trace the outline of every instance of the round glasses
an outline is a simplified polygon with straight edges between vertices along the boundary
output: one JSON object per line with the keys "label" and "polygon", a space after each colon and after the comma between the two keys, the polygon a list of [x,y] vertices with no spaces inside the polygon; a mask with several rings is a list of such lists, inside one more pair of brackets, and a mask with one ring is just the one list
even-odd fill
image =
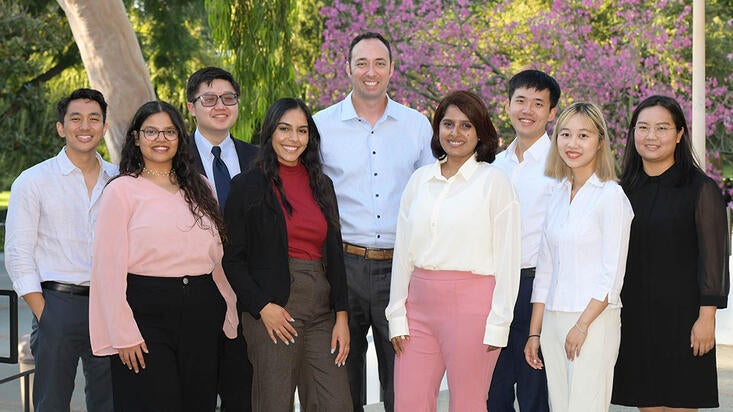
{"label": "round glasses", "polygon": [[153,141],[157,139],[161,132],[165,140],[170,141],[176,140],[178,137],[178,133],[177,129],[171,129],[159,130],[155,128],[150,127],[139,130],[145,139],[149,141]]}
{"label": "round glasses", "polygon": [[219,98],[224,106],[233,106],[239,103],[239,96],[235,93],[225,93],[221,95],[211,94],[203,94],[197,97],[192,100],[194,102],[198,99],[203,107],[212,107],[216,105]]}

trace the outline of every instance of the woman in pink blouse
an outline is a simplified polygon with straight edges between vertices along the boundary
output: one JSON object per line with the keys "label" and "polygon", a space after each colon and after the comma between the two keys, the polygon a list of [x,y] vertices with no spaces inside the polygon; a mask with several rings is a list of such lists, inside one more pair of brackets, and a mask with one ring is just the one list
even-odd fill
{"label": "woman in pink blouse", "polygon": [[236,299],[221,267],[223,222],[217,203],[205,178],[192,168],[192,152],[184,133],[183,120],[175,108],[165,102],[151,101],[139,108],[126,135],[120,163],[120,175],[109,182],[101,198],[94,245],[94,255],[90,289],[90,331],[92,350],[97,356],[111,355],[115,411],[167,410],[174,411],[212,411],[216,408],[217,342],[222,327],[228,337],[235,338],[237,325]]}

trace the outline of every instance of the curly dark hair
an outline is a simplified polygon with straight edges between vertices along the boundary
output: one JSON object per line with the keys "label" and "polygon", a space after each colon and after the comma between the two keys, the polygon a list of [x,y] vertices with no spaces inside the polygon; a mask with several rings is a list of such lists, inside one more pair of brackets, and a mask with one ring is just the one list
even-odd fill
{"label": "curly dark hair", "polygon": [[152,115],[163,112],[168,114],[178,133],[178,147],[172,161],[172,167],[175,173],[170,175],[183,191],[185,200],[198,225],[207,230],[211,228],[204,224],[202,218],[206,215],[215,226],[222,240],[226,240],[226,235],[223,218],[219,206],[205,177],[192,167],[194,160],[193,150],[190,141],[186,137],[183,119],[177,109],[168,103],[161,101],[151,101],[144,104],[137,110],[127,131],[121,153],[121,158],[119,166],[120,176],[128,176],[139,177],[144,167],[144,161],[140,147],[136,145],[136,132],[140,130],[145,120]]}
{"label": "curly dark hair", "polygon": [[302,110],[305,115],[308,126],[308,142],[304,151],[299,158],[307,171],[313,196],[329,224],[337,228],[340,227],[337,205],[329,190],[330,185],[328,179],[322,170],[322,164],[320,156],[320,136],[310,111],[302,100],[295,98],[282,98],[273,103],[268,110],[263,121],[260,135],[263,140],[258,154],[253,163],[253,167],[258,167],[262,169],[267,179],[273,182],[277,189],[284,206],[288,214],[292,214],[292,206],[288,201],[283,188],[282,181],[279,175],[279,161],[272,145],[272,137],[282,116],[289,110],[298,109]]}

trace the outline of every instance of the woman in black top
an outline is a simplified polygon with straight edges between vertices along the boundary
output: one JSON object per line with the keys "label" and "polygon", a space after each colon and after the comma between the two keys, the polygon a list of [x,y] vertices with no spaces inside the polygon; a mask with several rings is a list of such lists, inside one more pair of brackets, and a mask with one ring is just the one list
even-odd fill
{"label": "woman in black top", "polygon": [[225,245],[223,267],[243,310],[242,323],[249,358],[253,366],[252,411],[284,412],[292,410],[295,386],[297,386],[302,411],[350,411],[352,407],[345,364],[350,344],[347,310],[348,300],[337,204],[332,182],[322,171],[319,146],[320,137],[309,111],[300,99],[284,98],[274,103],[267,112],[261,132],[264,141],[250,171],[233,178],[225,212],[225,220],[229,235],[229,243]]}
{"label": "woman in black top", "polygon": [[726,307],[729,288],[728,253],[729,235],[725,207],[719,187],[697,165],[690,148],[690,137],[682,109],[674,99],[663,96],[652,96],[641,102],[632,115],[624,159],[621,183],[634,209],[635,217],[632,224],[625,280],[621,296],[623,307],[620,351],[616,365],[612,403],[638,407],[643,411],[664,411],[676,408],[709,408],[718,406],[718,396],[715,351],[715,309]]}

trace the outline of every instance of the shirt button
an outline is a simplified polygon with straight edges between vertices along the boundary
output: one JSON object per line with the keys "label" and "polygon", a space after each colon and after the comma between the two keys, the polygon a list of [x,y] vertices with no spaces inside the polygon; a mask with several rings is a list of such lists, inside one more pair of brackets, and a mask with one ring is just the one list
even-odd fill
{"label": "shirt button", "polygon": [[372,154],[376,154],[376,151],[372,151]]}
{"label": "shirt button", "polygon": [[381,219],[381,215],[377,215],[378,220],[380,217]]}
{"label": "shirt button", "polygon": [[188,277],[183,277],[182,282],[184,285],[188,285],[189,284],[189,280]]}
{"label": "shirt button", "polygon": [[375,197],[379,197],[379,194],[376,194]]}
{"label": "shirt button", "polygon": [[377,235],[377,238],[381,238],[381,235]]}
{"label": "shirt button", "polygon": [[375,172],[373,175],[376,176],[379,174]]}

